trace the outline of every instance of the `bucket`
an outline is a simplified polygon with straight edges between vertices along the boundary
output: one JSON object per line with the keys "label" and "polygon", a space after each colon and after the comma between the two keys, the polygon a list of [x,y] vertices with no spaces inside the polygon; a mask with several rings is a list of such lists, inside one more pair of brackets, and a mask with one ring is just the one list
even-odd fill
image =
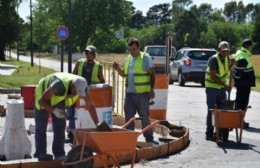
{"label": "bucket", "polygon": [[[104,121],[110,126],[112,126],[112,87],[107,87],[107,86],[104,88],[90,88],[89,90],[90,96],[94,105],[96,108],[98,119],[100,123]],[[86,106],[84,101],[84,97],[79,97],[78,101],[76,102],[75,109],[75,119],[76,117],[75,124],[76,128],[95,128],[95,125],[89,113],[87,106]]]}
{"label": "bucket", "polygon": [[34,108],[35,95],[35,91],[36,85],[25,85],[21,86],[21,97],[23,97],[24,103],[24,109],[27,110],[33,110]]}
{"label": "bucket", "polygon": [[169,76],[166,74],[158,74],[156,75],[155,76],[155,85],[154,87],[155,97],[149,107],[150,107],[149,114],[150,114],[150,118],[158,120],[166,120],[167,110],[168,92],[168,88]]}

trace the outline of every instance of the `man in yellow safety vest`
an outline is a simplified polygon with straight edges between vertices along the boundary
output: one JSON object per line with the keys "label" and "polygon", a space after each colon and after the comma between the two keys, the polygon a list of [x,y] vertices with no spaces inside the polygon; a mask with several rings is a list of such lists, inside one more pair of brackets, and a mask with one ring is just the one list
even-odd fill
{"label": "man in yellow safety vest", "polygon": [[231,90],[231,87],[227,84],[228,82],[229,77],[230,73],[230,69],[233,65],[234,63],[234,59],[229,60],[228,56],[229,56],[230,47],[228,42],[224,41],[223,41],[219,43],[218,48],[218,53],[210,57],[207,68],[205,77],[206,99],[207,106],[208,108],[206,120],[206,140],[210,140],[215,141],[216,138],[213,132],[214,128],[212,124],[212,115],[211,111],[214,107],[215,106],[219,107],[221,105],[221,101],[225,100],[227,99],[226,92]]}
{"label": "man in yellow safety vest", "polygon": [[[126,89],[124,109],[125,113],[125,119],[127,123],[137,112],[141,118],[142,116],[142,126],[143,128],[150,124],[149,113],[149,100],[155,97],[154,88],[155,77],[154,74],[154,65],[152,60],[150,56],[146,53],[140,52],[140,45],[139,40],[135,38],[131,38],[128,43],[129,50],[130,54],[127,57],[123,69],[115,62],[112,67],[119,73],[119,75],[126,78]],[[153,132],[152,130],[149,130],[144,133],[144,135],[146,142],[150,142],[155,145],[158,145],[158,142],[154,141]],[[128,129],[135,129],[134,123],[133,123],[128,126]]]}
{"label": "man in yellow safety vest", "polygon": [[49,160],[51,155],[47,154],[47,144],[46,133],[49,115],[50,113],[52,117],[52,123],[54,136],[52,148],[52,151],[56,159],[64,159],[65,157],[64,145],[65,139],[66,115],[65,111],[65,107],[73,105],[79,96],[84,96],[85,102],[89,109],[90,115],[97,126],[98,120],[96,110],[89,96],[88,89],[88,85],[85,79],[79,76],[67,73],[58,72],[49,75],[41,79],[36,87],[35,96],[35,146],[36,150],[34,154],[34,157],[40,160]]}

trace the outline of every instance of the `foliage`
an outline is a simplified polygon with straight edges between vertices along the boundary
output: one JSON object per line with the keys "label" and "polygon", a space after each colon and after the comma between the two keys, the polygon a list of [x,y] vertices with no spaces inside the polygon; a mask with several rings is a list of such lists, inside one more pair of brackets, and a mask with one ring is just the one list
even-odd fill
{"label": "foliage", "polygon": [[255,44],[254,46],[254,50],[252,50],[256,53],[260,53],[260,15],[259,17],[256,21],[254,26],[254,30],[252,34],[252,38]]}
{"label": "foliage", "polygon": [[[186,45],[192,47],[198,47],[199,45],[200,34],[197,32],[201,32],[200,22],[200,21],[193,12],[189,11],[185,11],[180,17],[175,26],[176,38],[176,39],[179,43],[177,44],[177,48],[179,48]],[[184,38],[187,33],[189,34],[189,39],[185,44],[184,39]]]}
{"label": "foliage", "polygon": [[6,45],[10,45],[11,44],[16,40],[18,39],[18,16],[16,10],[17,5],[21,2],[18,0],[0,0],[0,60],[3,61],[5,60],[4,50]]}
{"label": "foliage", "polygon": [[171,19],[170,20],[171,13],[170,4],[168,3],[162,3],[164,4],[155,5],[150,8],[147,13],[146,21],[147,23],[145,24],[155,24],[157,25],[170,23]]}
{"label": "foliage", "polygon": [[153,25],[146,28],[141,29],[143,30],[131,29],[130,28],[128,37],[136,37],[140,40],[141,44],[141,48],[142,48],[147,45],[164,45],[166,44],[166,40],[165,42],[167,36],[173,33],[173,25],[171,24],[166,24],[162,25]]}

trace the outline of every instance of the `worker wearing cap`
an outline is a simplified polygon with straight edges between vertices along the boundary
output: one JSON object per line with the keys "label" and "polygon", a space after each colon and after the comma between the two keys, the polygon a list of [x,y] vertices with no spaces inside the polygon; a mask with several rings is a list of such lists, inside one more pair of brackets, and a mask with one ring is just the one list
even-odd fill
{"label": "worker wearing cap", "polygon": [[102,66],[99,62],[95,60],[96,56],[96,47],[92,45],[88,45],[85,50],[85,54],[86,58],[81,59],[77,62],[73,71],[73,75],[74,74],[84,77],[87,80],[88,84],[88,85],[101,83],[105,83],[105,82],[102,71]]}
{"label": "worker wearing cap", "polygon": [[228,78],[230,70],[234,63],[234,59],[233,58],[230,62],[228,57],[229,55],[230,47],[228,42],[224,41],[221,41],[218,46],[218,51],[216,55],[211,56],[208,62],[205,78],[206,96],[206,101],[208,109],[206,120],[206,140],[213,140],[213,142],[216,138],[213,132],[214,128],[212,124],[212,114],[210,109],[213,109],[215,105],[220,106],[221,101],[226,100],[226,91],[230,91],[230,87],[227,83]]}
{"label": "worker wearing cap", "polygon": [[[235,105],[236,103],[236,109],[239,109],[246,110],[247,105],[248,107],[250,93],[251,91],[251,87],[252,87],[256,86],[255,81],[255,75],[252,62],[251,59],[251,53],[253,45],[252,41],[248,39],[245,39],[242,44],[242,48],[238,50],[234,56],[236,63],[234,68],[233,75],[234,80],[236,89],[237,90],[236,95],[236,100]],[[245,122],[244,123],[244,128],[248,128],[249,127],[249,123]]]}
{"label": "worker wearing cap", "polygon": [[[85,58],[79,59],[75,66],[73,70],[73,74],[81,76],[85,78],[89,86],[90,85],[101,83],[105,83],[105,80],[103,76],[103,71],[102,66],[99,62],[95,60],[97,52],[96,51],[96,47],[92,45],[90,45],[86,47],[85,52]],[[68,139],[66,139],[66,142],[72,143],[73,141],[73,135],[71,131],[69,130],[74,129],[75,129],[75,120],[74,116],[75,112],[75,108],[73,104],[72,106],[67,109],[69,122],[69,126]]]}
{"label": "worker wearing cap", "polygon": [[95,108],[89,96],[88,91],[88,84],[84,78],[76,75],[65,73],[57,72],[59,73],[54,73],[42,78],[36,88],[35,94],[35,142],[36,150],[33,156],[40,159],[47,159],[48,155],[46,150],[47,146],[46,133],[49,115],[50,112],[52,119],[53,131],[54,135],[53,139],[52,150],[54,155],[57,159],[65,157],[64,144],[65,138],[66,116],[65,110],[65,106],[70,106],[77,100],[77,96],[84,96],[85,103],[88,107],[91,116],[93,120],[96,125],[98,124],[98,120]]}

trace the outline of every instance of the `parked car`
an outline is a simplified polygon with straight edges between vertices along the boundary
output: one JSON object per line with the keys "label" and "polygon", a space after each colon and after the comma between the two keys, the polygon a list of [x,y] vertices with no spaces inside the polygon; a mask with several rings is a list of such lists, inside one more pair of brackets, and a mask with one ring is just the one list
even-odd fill
{"label": "parked car", "polygon": [[[166,46],[160,45],[148,45],[150,46],[145,46],[144,51],[150,55],[154,62],[155,68],[155,73],[165,73],[166,57]],[[171,57],[175,56],[177,52],[175,48],[176,47],[172,47],[171,52]]]}
{"label": "parked car", "polygon": [[18,55],[24,55],[25,56],[26,51],[24,50],[26,49],[18,49]]}
{"label": "parked car", "polygon": [[179,86],[184,86],[186,81],[190,81],[194,82],[199,83],[203,86],[204,86],[205,80],[205,74],[207,66],[208,59],[213,55],[217,53],[218,52],[214,49],[193,48],[186,48],[188,47],[180,49],[175,57],[171,57],[170,68],[170,76],[169,83],[173,85],[174,81],[178,81]]}

